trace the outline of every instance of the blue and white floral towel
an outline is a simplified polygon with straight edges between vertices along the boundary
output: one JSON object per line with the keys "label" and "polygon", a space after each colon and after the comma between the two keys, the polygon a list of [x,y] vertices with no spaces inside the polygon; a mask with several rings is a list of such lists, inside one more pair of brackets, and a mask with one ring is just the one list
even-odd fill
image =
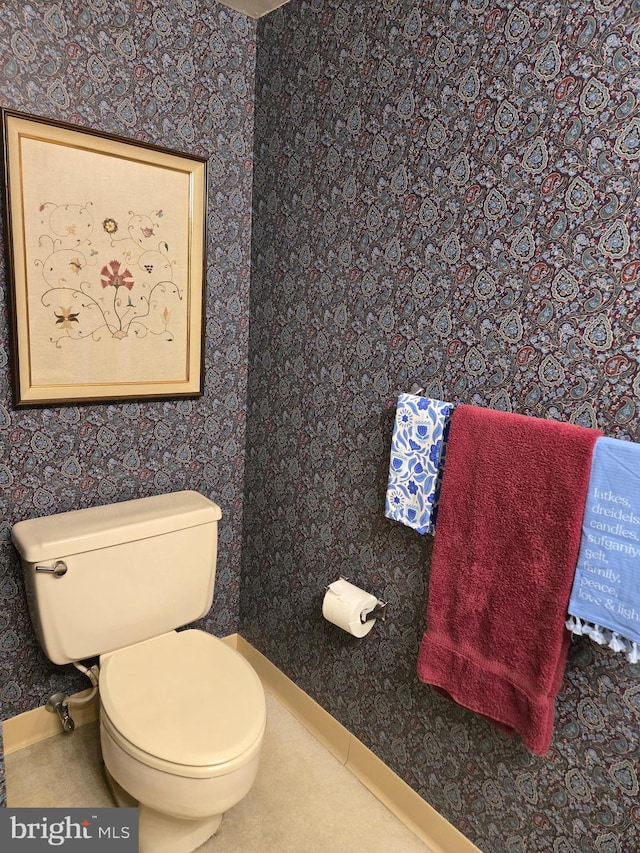
{"label": "blue and white floral towel", "polygon": [[587,635],[600,644],[606,644],[615,651],[624,652],[631,663],[640,661],[640,444],[610,438],[599,438],[594,449],[587,501],[584,514],[580,551],[568,611],[567,628],[574,633]]}
{"label": "blue and white floral towel", "polygon": [[392,443],[385,511],[386,517],[402,523],[422,534],[433,533],[435,526],[442,468],[450,415],[453,410],[452,404],[410,394],[401,394],[398,399]]}

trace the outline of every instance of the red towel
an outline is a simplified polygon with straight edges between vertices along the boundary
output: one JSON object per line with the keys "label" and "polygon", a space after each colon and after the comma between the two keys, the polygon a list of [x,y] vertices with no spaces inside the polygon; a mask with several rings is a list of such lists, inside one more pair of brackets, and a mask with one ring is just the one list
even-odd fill
{"label": "red towel", "polygon": [[427,623],[418,658],[419,679],[434,685],[461,705],[483,715],[509,735],[517,731],[530,751],[542,755],[547,752],[553,732],[554,700],[562,680],[570,639],[564,624],[578,555],[593,447],[600,431],[553,421],[460,405],[452,416],[431,567]]}

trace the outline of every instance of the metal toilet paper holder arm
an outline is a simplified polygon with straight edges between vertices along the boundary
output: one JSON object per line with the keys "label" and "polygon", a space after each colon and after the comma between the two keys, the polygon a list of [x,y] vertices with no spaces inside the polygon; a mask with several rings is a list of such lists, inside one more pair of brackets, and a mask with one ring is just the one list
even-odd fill
{"label": "metal toilet paper holder arm", "polygon": [[360,620],[362,624],[374,619],[379,619],[382,621],[386,621],[386,615],[387,603],[379,599],[373,610],[366,614],[360,614]]}

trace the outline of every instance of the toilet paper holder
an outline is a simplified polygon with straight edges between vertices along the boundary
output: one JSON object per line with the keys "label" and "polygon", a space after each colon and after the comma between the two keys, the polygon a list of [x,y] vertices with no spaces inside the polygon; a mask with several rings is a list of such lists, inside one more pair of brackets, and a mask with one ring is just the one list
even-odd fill
{"label": "toilet paper holder", "polygon": [[377,619],[384,621],[386,620],[386,615],[387,603],[379,599],[373,610],[363,616],[363,614],[360,615],[360,620],[363,624],[370,620]]}
{"label": "toilet paper holder", "polygon": [[[360,622],[364,624],[369,621],[376,619],[380,619],[382,621],[386,621],[387,611],[387,602],[378,599],[376,604],[372,610],[365,614],[360,613]],[[341,575],[338,579],[344,580],[350,583],[349,579]],[[330,589],[329,585],[326,585],[325,590],[326,592]]]}

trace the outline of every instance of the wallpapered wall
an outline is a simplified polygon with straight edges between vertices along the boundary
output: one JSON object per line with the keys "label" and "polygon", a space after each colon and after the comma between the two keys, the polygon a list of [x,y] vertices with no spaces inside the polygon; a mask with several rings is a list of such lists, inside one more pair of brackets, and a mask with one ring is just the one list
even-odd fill
{"label": "wallpapered wall", "polygon": [[[382,517],[395,397],[418,381],[436,398],[598,426],[609,436],[640,440],[640,219],[637,212],[640,147],[640,3],[620,0],[527,0],[455,0],[451,2],[295,0],[258,24],[256,126],[246,502],[241,599],[243,634],[349,728],[486,853],[626,853],[640,848],[639,788],[640,668],[582,638],[575,639],[557,705],[557,722],[551,752],[541,759],[416,681],[415,665],[426,605],[431,541]],[[355,640],[320,618],[323,586],[341,574],[389,601],[390,616],[363,640]]]}
{"label": "wallpapered wall", "polygon": [[0,300],[0,629],[0,716],[8,717],[43,703],[53,690],[75,691],[87,686],[86,679],[49,663],[37,647],[26,608],[20,570],[9,538],[11,525],[19,519],[185,488],[197,488],[222,506],[215,606],[203,626],[221,636],[238,629],[248,330],[255,23],[213,2],[136,0],[64,0],[57,2],[4,2],[0,19],[0,105],[58,119],[195,154],[210,155],[206,301],[206,395],[195,400],[76,406],[23,410],[13,409],[10,382],[7,299]]}

